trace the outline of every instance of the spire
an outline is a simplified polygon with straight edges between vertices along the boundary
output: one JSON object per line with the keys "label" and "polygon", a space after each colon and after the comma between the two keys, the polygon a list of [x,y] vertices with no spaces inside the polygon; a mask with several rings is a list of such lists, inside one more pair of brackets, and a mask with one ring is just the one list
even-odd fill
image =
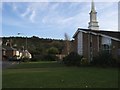
{"label": "spire", "polygon": [[91,5],[91,11],[95,12],[95,10],[94,1],[92,0]]}
{"label": "spire", "polygon": [[97,13],[95,9],[94,1],[92,0],[91,5],[90,20],[88,28],[94,30],[99,30],[99,28],[97,20]]}

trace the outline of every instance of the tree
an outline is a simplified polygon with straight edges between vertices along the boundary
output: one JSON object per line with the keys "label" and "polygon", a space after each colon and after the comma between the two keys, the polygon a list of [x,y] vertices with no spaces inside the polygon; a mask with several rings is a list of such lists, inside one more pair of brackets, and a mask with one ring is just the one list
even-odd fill
{"label": "tree", "polygon": [[59,53],[58,49],[56,47],[52,47],[47,50],[48,55],[47,53],[44,57],[44,60],[49,61],[54,61],[58,60],[58,57],[55,55]]}
{"label": "tree", "polygon": [[52,41],[52,43],[50,43],[51,48],[52,47],[56,47],[59,51],[59,55],[61,53],[64,46],[64,44],[62,42],[58,41]]}
{"label": "tree", "polygon": [[52,48],[49,48],[47,52],[49,53],[47,54],[58,54],[59,52],[60,51],[56,48],[54,47],[50,47]]}
{"label": "tree", "polygon": [[68,35],[67,34],[66,32],[64,36],[65,38],[65,47],[67,54],[67,56],[70,52],[70,39]]}

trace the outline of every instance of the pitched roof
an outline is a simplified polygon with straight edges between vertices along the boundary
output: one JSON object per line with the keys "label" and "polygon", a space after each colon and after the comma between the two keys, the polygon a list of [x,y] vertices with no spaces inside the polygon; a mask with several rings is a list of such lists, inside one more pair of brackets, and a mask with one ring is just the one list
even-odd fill
{"label": "pitched roof", "polygon": [[2,50],[6,50],[6,49],[2,47]]}
{"label": "pitched roof", "polygon": [[97,35],[105,35],[110,37],[115,38],[120,40],[120,32],[118,31],[110,31],[100,30],[96,31],[98,30],[85,29],[78,28],[78,29],[74,35],[73,38],[75,38],[77,34],[81,31],[82,32],[89,33],[93,33]]}
{"label": "pitched roof", "polygon": [[16,49],[15,48],[4,45],[2,47],[6,50],[18,50]]}

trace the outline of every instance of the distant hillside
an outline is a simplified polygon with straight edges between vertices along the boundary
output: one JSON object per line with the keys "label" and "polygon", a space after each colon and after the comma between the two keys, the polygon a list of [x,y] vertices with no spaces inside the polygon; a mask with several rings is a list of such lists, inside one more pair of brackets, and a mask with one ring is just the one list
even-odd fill
{"label": "distant hillside", "polygon": [[[30,53],[35,54],[46,54],[48,49],[52,47],[54,47],[58,49],[60,55],[64,50],[65,46],[65,41],[64,40],[50,39],[38,38],[40,37],[32,36],[34,37],[30,37],[28,38],[27,36],[27,48]],[[26,47],[26,37],[4,37],[2,38],[3,42],[3,47],[7,41],[8,40],[10,40],[11,44],[14,48],[21,49],[24,47],[25,49]]]}

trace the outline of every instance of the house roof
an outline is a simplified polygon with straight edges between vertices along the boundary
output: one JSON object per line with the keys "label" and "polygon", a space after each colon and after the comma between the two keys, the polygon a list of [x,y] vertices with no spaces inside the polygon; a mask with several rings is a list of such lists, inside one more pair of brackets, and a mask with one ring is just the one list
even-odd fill
{"label": "house roof", "polygon": [[6,49],[2,47],[2,50],[6,50]]}
{"label": "house roof", "polygon": [[14,51],[18,49],[15,49],[15,48],[4,45],[1,47],[4,48],[6,50],[14,50]]}
{"label": "house roof", "polygon": [[85,29],[78,28],[78,29],[74,35],[73,34],[73,38],[75,38],[79,32],[90,33],[97,35],[106,36],[107,36],[113,39],[118,40],[120,41],[120,32],[118,31],[110,31],[100,30],[96,31],[98,30]]}

